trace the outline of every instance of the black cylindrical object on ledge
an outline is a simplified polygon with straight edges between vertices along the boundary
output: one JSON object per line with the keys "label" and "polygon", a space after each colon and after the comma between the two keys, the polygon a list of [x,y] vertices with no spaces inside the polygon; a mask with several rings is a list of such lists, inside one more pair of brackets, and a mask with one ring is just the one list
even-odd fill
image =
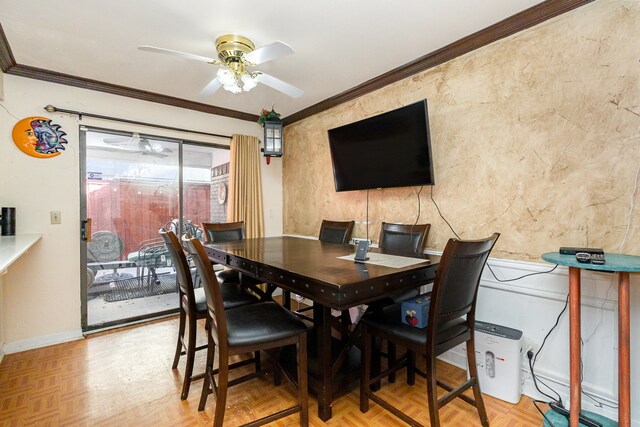
{"label": "black cylindrical object on ledge", "polygon": [[15,217],[16,207],[2,207],[1,212],[1,236],[11,236],[15,235],[16,225],[16,221]]}

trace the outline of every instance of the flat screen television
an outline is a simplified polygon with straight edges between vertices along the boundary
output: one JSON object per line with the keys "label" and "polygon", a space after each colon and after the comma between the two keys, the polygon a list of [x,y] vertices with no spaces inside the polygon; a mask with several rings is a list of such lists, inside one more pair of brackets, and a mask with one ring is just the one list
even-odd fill
{"label": "flat screen television", "polygon": [[336,191],[344,191],[426,185],[434,185],[434,178],[428,119],[427,101],[423,100],[407,106],[356,122],[328,130],[329,141]]}

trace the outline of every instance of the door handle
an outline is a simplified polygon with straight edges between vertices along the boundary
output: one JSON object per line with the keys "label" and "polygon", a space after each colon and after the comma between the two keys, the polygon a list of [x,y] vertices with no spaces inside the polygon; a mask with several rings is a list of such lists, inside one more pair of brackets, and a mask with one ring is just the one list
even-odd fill
{"label": "door handle", "polygon": [[90,242],[91,240],[91,218],[87,218],[89,219],[83,220],[81,222],[81,240],[85,241],[86,242]]}

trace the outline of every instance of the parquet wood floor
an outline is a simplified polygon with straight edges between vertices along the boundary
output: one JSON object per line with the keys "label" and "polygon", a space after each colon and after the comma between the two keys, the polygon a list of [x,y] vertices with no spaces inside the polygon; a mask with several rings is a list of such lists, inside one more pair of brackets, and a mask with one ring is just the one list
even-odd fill
{"label": "parquet wood floor", "polygon": [[[183,357],[178,370],[172,370],[171,366],[178,324],[177,319],[173,318],[90,336],[86,339],[5,356],[0,365],[0,426],[203,426],[213,424],[214,397],[209,396],[205,412],[197,412],[202,380],[194,382],[188,400],[180,401],[180,393],[184,363]],[[295,390],[286,380],[277,388],[267,376],[230,388],[224,425],[235,426],[286,407],[295,400]],[[405,425],[372,402],[370,411],[365,415],[359,411],[357,386],[349,393],[333,403],[333,417],[326,426],[400,426]],[[542,422],[530,399],[524,397],[518,405],[512,405],[485,395],[485,402],[491,425],[495,427],[539,427]],[[404,384],[405,376],[401,373],[395,385],[383,382],[382,395],[428,425],[428,411],[426,407],[426,385],[419,376],[414,388]],[[477,414],[473,408],[458,399],[441,410],[441,419],[444,426],[463,427],[479,425]],[[442,378],[455,383],[466,377],[464,371],[442,362],[439,366]],[[325,426],[317,417],[317,402],[310,396],[310,426]],[[298,426],[298,414],[272,424],[278,426]],[[205,354],[199,351],[196,361],[196,372],[203,367]],[[203,332],[199,338],[204,342],[205,337]]]}

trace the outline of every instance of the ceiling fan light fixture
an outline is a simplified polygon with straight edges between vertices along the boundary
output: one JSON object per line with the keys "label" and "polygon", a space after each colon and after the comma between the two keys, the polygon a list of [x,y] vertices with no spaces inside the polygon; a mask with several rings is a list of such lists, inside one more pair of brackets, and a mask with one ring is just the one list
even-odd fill
{"label": "ceiling fan light fixture", "polygon": [[228,91],[232,93],[237,94],[242,92],[242,90],[238,84],[234,81],[231,85],[224,85],[223,88]]}
{"label": "ceiling fan light fixture", "polygon": [[255,76],[245,72],[242,76],[241,79],[243,83],[243,90],[245,91],[249,91],[257,86],[258,83],[257,76]]}
{"label": "ceiling fan light fixture", "polygon": [[236,81],[235,77],[232,71],[226,68],[220,68],[217,72],[217,77],[220,82],[226,88],[228,86],[234,85]]}

